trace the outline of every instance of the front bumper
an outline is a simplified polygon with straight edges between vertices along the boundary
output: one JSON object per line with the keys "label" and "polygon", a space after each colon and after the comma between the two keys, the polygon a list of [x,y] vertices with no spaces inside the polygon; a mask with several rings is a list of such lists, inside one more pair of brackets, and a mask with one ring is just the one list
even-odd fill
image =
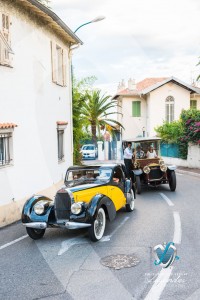
{"label": "front bumper", "polygon": [[[68,229],[77,229],[86,228],[91,226],[91,224],[87,223],[81,223],[75,222],[68,221],[64,222],[62,226],[59,227],[63,227],[63,226],[67,228]],[[32,222],[28,223],[23,223],[24,226],[36,229],[46,229],[47,227],[47,223],[45,222]]]}

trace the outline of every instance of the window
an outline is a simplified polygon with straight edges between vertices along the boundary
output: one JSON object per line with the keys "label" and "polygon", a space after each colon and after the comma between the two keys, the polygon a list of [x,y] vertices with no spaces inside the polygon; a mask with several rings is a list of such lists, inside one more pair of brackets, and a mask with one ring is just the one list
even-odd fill
{"label": "window", "polygon": [[64,159],[64,130],[57,130],[58,142],[58,160],[60,161]]}
{"label": "window", "polygon": [[174,121],[174,100],[173,96],[168,96],[165,101],[165,107],[166,121],[170,123]]}
{"label": "window", "polygon": [[67,126],[68,122],[62,121],[58,121],[57,124],[57,136],[58,152],[58,161],[64,161],[65,156],[64,145],[64,131]]}
{"label": "window", "polygon": [[141,101],[132,101],[132,117],[140,117],[141,115]]}
{"label": "window", "polygon": [[13,52],[10,45],[11,44],[10,39],[10,20],[8,15],[4,13],[0,13],[0,64],[9,66],[11,63],[11,59],[10,54],[12,53],[13,55]]}
{"label": "window", "polygon": [[197,100],[190,100],[190,109],[197,109]]}
{"label": "window", "polygon": [[6,132],[7,130],[0,130],[0,167],[2,166],[9,165],[11,163],[12,159],[12,132]]}
{"label": "window", "polygon": [[67,58],[67,54],[66,50],[62,49],[60,46],[53,42],[51,42],[51,48],[52,66],[52,81],[57,84],[61,86],[66,86],[67,79],[66,76],[66,68]]}

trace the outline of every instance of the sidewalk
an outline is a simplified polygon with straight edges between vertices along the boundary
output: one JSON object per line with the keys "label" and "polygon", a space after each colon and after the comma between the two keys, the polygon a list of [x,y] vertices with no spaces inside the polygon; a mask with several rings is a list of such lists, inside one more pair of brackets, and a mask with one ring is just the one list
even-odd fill
{"label": "sidewalk", "polygon": [[200,169],[196,168],[192,168],[177,166],[177,168],[176,172],[180,173],[181,174],[186,174],[198,177],[200,177]]}

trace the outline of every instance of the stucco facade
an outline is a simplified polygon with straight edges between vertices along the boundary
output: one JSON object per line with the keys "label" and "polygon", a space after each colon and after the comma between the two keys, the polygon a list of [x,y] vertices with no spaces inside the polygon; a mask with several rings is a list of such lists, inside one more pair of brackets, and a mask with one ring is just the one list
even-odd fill
{"label": "stucco facade", "polygon": [[[0,126],[0,137],[2,141],[2,151],[0,167],[0,227],[19,219],[24,201],[33,194],[42,192],[49,196],[54,196],[57,185],[62,183],[67,167],[73,163],[72,156],[73,152],[72,133],[72,115],[70,46],[79,42],[78,38],[69,31],[67,32],[61,28],[59,33],[59,26],[51,17],[51,12],[40,10],[40,6],[35,6],[35,1],[22,1],[0,1],[0,13],[9,16],[9,25],[10,45],[14,54],[9,53],[10,65],[0,64]],[[63,67],[62,71],[63,81],[56,82],[53,77],[52,44],[58,45],[56,49],[62,51]],[[4,126],[13,122],[16,126],[8,126],[7,131],[11,130],[12,140],[10,148],[12,158],[7,165],[3,159]],[[62,139],[63,145],[58,145],[58,129],[63,133]],[[62,159],[59,160],[58,147],[63,147]],[[49,25],[45,20],[49,19]]]}
{"label": "stucco facade", "polygon": [[[184,83],[178,79],[172,77],[170,78],[149,78],[136,84],[129,82],[129,87],[125,88],[124,84],[121,85],[117,93],[113,98],[118,100],[118,104],[122,107],[117,108],[119,113],[118,117],[119,123],[120,121],[126,130],[122,130],[122,140],[126,140],[134,138],[138,136],[156,136],[155,128],[163,124],[163,121],[166,121],[166,102],[168,98],[173,99],[173,112],[169,112],[173,115],[173,120],[178,120],[182,109],[189,109],[191,104],[189,100],[196,100],[196,108],[200,109],[200,89],[196,88]],[[135,102],[139,102],[140,107],[139,116],[134,116],[133,106]]]}

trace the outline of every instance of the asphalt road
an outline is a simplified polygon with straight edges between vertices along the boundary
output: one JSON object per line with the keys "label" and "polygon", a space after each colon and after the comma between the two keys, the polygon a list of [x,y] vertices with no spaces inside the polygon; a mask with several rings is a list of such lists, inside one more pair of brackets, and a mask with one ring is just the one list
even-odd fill
{"label": "asphalt road", "polygon": [[[200,279],[199,275],[200,263],[198,248],[200,247],[200,220],[199,216],[200,208],[200,178],[187,175],[177,174],[177,192],[171,192],[166,184],[156,188],[151,188],[143,190],[142,194],[137,196],[135,204],[135,209],[132,213],[128,213],[123,210],[119,211],[113,223],[107,223],[105,235],[101,242],[94,243],[89,240],[86,230],[74,231],[69,231],[62,229],[47,229],[43,239],[34,241],[27,237],[25,229],[20,222],[11,225],[0,230],[0,299],[27,299],[73,299],[78,300],[103,299],[107,300],[118,299],[141,299],[150,300],[161,299],[165,300],[172,299],[184,299],[191,300],[200,299]],[[155,245],[174,241],[179,259],[174,261],[172,266],[165,269],[153,264],[155,260],[153,249]],[[134,256],[136,265],[117,270],[103,265],[101,260],[114,255],[124,255],[129,258]],[[122,257],[122,264],[127,262]]]}

